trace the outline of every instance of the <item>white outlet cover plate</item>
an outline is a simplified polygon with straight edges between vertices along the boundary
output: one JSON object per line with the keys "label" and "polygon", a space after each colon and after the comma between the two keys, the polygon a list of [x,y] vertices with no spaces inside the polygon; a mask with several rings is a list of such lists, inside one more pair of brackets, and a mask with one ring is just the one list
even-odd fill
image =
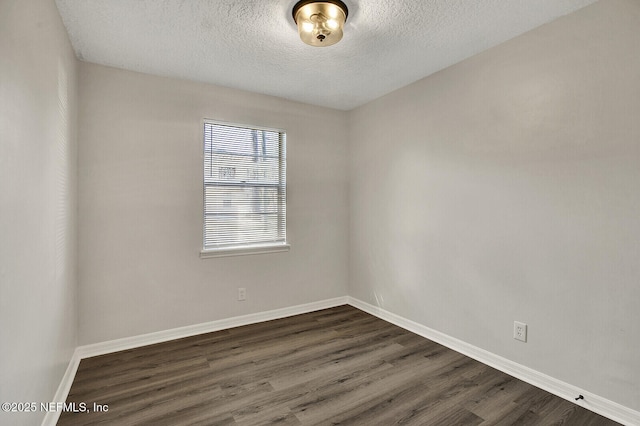
{"label": "white outlet cover plate", "polygon": [[515,321],[514,320],[514,324],[513,335],[514,339],[519,340],[525,342],[527,341],[527,324],[521,322]]}

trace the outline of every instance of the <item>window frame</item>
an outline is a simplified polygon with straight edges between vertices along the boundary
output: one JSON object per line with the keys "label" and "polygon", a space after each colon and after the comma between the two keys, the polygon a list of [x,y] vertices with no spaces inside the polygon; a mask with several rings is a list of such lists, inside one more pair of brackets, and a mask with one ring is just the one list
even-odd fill
{"label": "window frame", "polygon": [[[286,131],[283,129],[230,122],[205,118],[201,120],[200,133],[202,145],[201,155],[202,155],[201,161],[202,171],[201,175],[202,191],[202,236],[200,258],[208,258],[259,254],[268,253],[285,252],[290,250],[290,245],[287,239],[286,200],[286,192],[287,188],[286,179]],[[205,130],[207,124],[240,128],[260,131],[275,132],[279,134],[278,161],[279,172],[281,173],[284,168],[284,225],[284,241],[246,244],[229,245],[220,247],[205,247],[206,237],[206,191],[207,185],[205,181],[205,159],[206,153]]]}

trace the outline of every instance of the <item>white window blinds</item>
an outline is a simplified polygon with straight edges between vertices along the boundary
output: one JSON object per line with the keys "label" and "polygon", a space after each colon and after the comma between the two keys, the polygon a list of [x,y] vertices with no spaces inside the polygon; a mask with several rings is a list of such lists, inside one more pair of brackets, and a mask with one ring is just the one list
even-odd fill
{"label": "white window blinds", "polygon": [[204,121],[204,251],[210,250],[286,244],[286,134],[282,131],[250,127],[241,127],[227,124]]}

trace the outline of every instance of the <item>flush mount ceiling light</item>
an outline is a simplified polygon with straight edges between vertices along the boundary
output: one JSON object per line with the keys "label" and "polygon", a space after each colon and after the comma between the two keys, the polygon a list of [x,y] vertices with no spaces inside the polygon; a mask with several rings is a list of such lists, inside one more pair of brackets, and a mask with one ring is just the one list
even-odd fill
{"label": "flush mount ceiling light", "polygon": [[343,27],[348,15],[348,10],[346,5],[340,0],[326,0],[322,1],[306,0],[297,2],[293,9],[293,16],[294,20],[297,25],[299,34],[302,41],[312,46],[322,47],[333,45],[342,39],[343,35]]}

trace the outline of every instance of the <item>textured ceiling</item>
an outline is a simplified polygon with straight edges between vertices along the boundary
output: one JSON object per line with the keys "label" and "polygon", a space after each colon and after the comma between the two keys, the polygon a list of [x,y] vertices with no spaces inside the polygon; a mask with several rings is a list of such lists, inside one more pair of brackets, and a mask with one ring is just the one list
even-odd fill
{"label": "textured ceiling", "polygon": [[596,0],[344,0],[350,11],[342,41],[333,46],[322,48],[310,47],[300,41],[290,12],[296,0],[55,0],[78,58],[85,61],[157,75],[181,78],[251,91],[322,106],[348,110],[408,84],[543,24],[590,4]]}

